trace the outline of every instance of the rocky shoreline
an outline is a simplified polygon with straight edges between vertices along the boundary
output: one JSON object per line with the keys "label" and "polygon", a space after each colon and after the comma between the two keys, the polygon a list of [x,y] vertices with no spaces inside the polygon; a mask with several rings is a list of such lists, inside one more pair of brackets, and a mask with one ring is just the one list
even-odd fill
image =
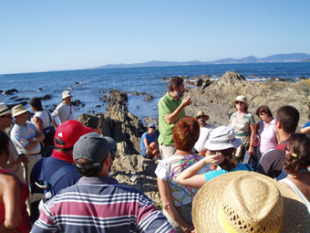
{"label": "rocky shoreline", "polygon": [[[208,123],[216,127],[229,124],[229,114],[236,111],[231,103],[239,95],[244,95],[248,98],[249,106],[249,111],[255,116],[256,109],[261,105],[268,105],[273,113],[279,106],[286,105],[291,105],[297,108],[300,113],[300,119],[297,131],[308,121],[308,115],[310,107],[310,80],[305,79],[295,82],[278,82],[272,79],[265,82],[261,82],[247,81],[242,75],[228,71],[217,81],[212,81],[208,75],[193,78],[195,80],[188,80],[185,76],[186,89],[185,96],[191,96],[193,103],[185,109],[187,115],[194,117],[199,110],[205,111],[210,117]],[[99,113],[95,114],[102,120],[102,131],[103,135],[112,137],[117,142],[117,154],[111,171],[113,176],[122,184],[136,188],[145,193],[159,205],[160,202],[155,171],[157,164],[151,160],[145,159],[140,155],[140,146],[141,136],[146,130],[141,119],[128,111],[127,106],[128,99],[127,92],[123,92],[118,90],[110,90],[110,93],[103,93],[99,106],[106,105],[107,113]],[[132,94],[146,96],[145,102],[152,101],[152,97],[146,93],[137,93]],[[158,125],[158,120],[151,117],[142,119],[147,123],[152,122]],[[20,99],[15,105],[19,103],[25,104],[30,100],[26,98],[22,99],[14,96],[14,100]],[[83,102],[76,100],[73,103],[75,107],[83,107]],[[41,98],[42,100],[53,98],[49,95]],[[16,90],[9,90],[13,95],[19,92]]]}

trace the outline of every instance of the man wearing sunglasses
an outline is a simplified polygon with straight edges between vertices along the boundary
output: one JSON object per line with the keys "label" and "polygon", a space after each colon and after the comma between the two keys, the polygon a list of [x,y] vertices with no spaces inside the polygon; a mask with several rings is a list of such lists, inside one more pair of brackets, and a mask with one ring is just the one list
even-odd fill
{"label": "man wearing sunglasses", "polygon": [[[7,167],[5,168],[9,170],[18,177],[21,181],[25,182],[23,173],[24,173],[21,163],[22,162],[27,165],[28,161],[27,157],[23,154],[19,155],[19,154],[11,139],[10,140],[9,145],[10,155]],[[7,106],[3,103],[0,103],[0,130],[7,134],[9,136],[6,131],[7,128],[11,126],[13,118],[12,115],[11,110],[9,110]]]}
{"label": "man wearing sunglasses", "polygon": [[62,190],[48,202],[46,204],[40,214],[40,217],[32,229],[31,233],[62,232],[80,232],[87,233],[96,232],[113,233],[120,232],[124,233],[129,232],[176,232],[161,212],[145,194],[133,188],[119,185],[116,179],[109,177],[109,170],[113,163],[113,159],[110,152],[115,148],[116,144],[112,138],[100,136],[93,132],[81,136],[74,146],[73,151],[73,156],[74,162],[78,170],[82,177],[75,185]]}

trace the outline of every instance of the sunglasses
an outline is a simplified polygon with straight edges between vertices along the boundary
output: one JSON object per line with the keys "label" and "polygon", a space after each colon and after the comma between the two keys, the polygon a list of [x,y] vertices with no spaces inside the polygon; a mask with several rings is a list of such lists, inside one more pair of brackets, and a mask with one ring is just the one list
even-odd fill
{"label": "sunglasses", "polygon": [[13,116],[11,115],[5,115],[0,117],[4,118],[7,117],[9,119],[13,119]]}
{"label": "sunglasses", "polygon": [[242,104],[244,102],[237,101],[234,103],[238,104]]}
{"label": "sunglasses", "polygon": [[262,112],[258,114],[261,116],[262,116],[266,114],[267,113]]}

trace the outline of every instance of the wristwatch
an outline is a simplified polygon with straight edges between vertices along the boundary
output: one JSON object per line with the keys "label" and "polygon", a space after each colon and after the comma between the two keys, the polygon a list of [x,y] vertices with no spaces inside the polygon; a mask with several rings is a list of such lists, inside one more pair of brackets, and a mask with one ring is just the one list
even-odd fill
{"label": "wristwatch", "polygon": [[36,138],[34,136],[33,140],[36,141]]}

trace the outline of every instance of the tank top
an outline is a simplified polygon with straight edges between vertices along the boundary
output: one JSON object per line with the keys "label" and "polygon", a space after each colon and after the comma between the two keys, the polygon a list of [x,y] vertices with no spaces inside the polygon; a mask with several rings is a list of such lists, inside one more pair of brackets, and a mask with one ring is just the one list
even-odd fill
{"label": "tank top", "polygon": [[[26,200],[29,194],[29,189],[27,185],[25,183],[21,182],[20,181],[22,188],[22,192],[20,202],[20,206],[22,213],[23,218],[21,224],[16,228],[23,233],[29,233],[31,228],[31,227],[27,210],[26,204]],[[0,203],[0,224],[1,226],[4,221],[5,217],[5,208],[4,203]],[[2,173],[12,174],[9,170],[5,169],[0,169],[0,177]]]}
{"label": "tank top", "polygon": [[310,204],[308,200],[299,189],[292,181],[287,178],[284,179],[279,181],[281,183],[285,183],[290,186],[293,191],[300,197],[308,209],[309,215],[310,213]]}
{"label": "tank top", "polygon": [[[37,117],[41,119],[43,123],[43,129],[44,129],[48,127],[53,125],[52,118],[52,117],[49,111],[45,110],[41,111],[37,111],[34,116],[35,117]],[[33,122],[33,117],[31,120],[32,124]]]}

